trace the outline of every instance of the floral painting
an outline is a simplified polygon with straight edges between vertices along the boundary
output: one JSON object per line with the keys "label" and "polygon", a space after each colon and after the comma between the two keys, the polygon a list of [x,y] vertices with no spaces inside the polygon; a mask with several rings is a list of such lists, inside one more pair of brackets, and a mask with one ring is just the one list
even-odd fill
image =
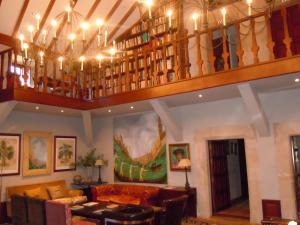
{"label": "floral painting", "polygon": [[20,172],[20,144],[21,146],[20,139],[21,135],[19,134],[0,134],[0,175],[4,176],[11,175],[18,175]]}
{"label": "floral painting", "polygon": [[77,138],[72,136],[55,136],[55,142],[54,147],[55,145],[54,158],[54,171],[56,172],[63,171],[74,170],[76,169],[75,164],[76,166],[76,146]]}
{"label": "floral painting", "polygon": [[142,114],[115,118],[114,123],[114,143],[115,165],[114,171],[115,175],[115,181],[132,182],[157,183],[167,183],[167,171],[166,148],[166,136],[165,129],[162,124],[160,118],[154,113],[146,113]]}
{"label": "floral painting", "polygon": [[24,132],[24,147],[23,170],[23,176],[31,176],[35,175],[48,174],[51,172],[52,140],[52,134],[48,132]]}

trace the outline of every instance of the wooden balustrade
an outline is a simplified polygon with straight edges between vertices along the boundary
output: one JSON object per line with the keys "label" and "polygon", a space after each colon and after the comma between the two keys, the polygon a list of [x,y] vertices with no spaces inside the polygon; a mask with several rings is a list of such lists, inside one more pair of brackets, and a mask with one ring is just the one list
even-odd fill
{"label": "wooden balustrade", "polygon": [[[46,58],[43,66],[41,68],[38,56],[33,59],[36,62],[26,65],[19,65],[16,60],[16,56],[17,52],[12,50],[1,54],[0,75],[0,90],[4,89],[4,80],[10,76],[19,77],[15,69],[19,66],[24,72],[19,75],[23,76],[24,84],[22,88],[27,89],[32,88],[36,91],[73,98],[82,99],[93,99],[116,94],[133,91],[144,88],[149,88],[196,77],[208,76],[220,71],[227,71],[251,65],[258,65],[267,61],[271,62],[275,60],[274,49],[274,42],[272,36],[272,29],[270,21],[269,13],[266,12],[241,19],[225,26],[221,25],[206,30],[196,31],[189,35],[186,33],[180,35],[171,31],[169,36],[164,37],[162,43],[157,41],[155,37],[151,39],[148,46],[125,53],[120,54],[111,62],[102,63],[100,69],[98,63],[85,65],[84,73],[78,70],[73,73],[68,74],[63,70],[59,71],[56,60]],[[291,48],[292,41],[289,30],[287,18],[287,9],[283,6],[280,11],[283,20],[284,32],[284,36],[283,43],[286,48],[286,57],[292,57],[293,55]],[[257,20],[261,23],[262,19],[266,28],[260,32],[265,32],[267,46],[261,46],[261,42],[259,42]],[[268,60],[263,62],[259,55],[259,51],[262,47],[267,47]],[[253,63],[244,61],[245,54],[253,56]],[[228,38],[232,29],[236,35],[231,39]],[[233,65],[231,59],[237,57],[236,65]],[[10,65],[14,65],[14,72],[10,73]],[[213,41],[217,38],[221,39],[219,43]],[[14,81],[15,87],[19,87],[18,82]],[[184,54],[184,63],[180,54]],[[245,36],[250,43],[245,43]],[[28,78],[31,85],[27,86]],[[15,61],[11,62],[13,54]],[[191,74],[190,71],[195,71],[196,74]],[[202,45],[208,42],[208,46]],[[245,33],[245,29],[249,31]],[[183,70],[185,74],[181,74]]]}

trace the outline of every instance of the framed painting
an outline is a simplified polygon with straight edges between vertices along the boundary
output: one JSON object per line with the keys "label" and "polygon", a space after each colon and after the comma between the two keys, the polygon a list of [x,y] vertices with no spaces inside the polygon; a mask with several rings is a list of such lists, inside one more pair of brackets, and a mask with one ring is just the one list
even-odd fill
{"label": "framed painting", "polygon": [[19,175],[20,173],[20,158],[21,140],[21,136],[20,134],[0,133],[0,176]]}
{"label": "framed painting", "polygon": [[23,176],[33,176],[47,174],[51,174],[52,158],[52,133],[48,132],[24,132],[24,145],[23,168]]}
{"label": "framed painting", "polygon": [[[181,143],[179,144],[169,144],[169,152],[170,170],[173,171],[182,171],[186,170],[183,168],[179,168],[178,165],[181,159],[189,159],[190,161],[190,155],[189,144],[187,143]],[[189,167],[188,171],[192,170]]]}
{"label": "framed painting", "polygon": [[76,170],[76,156],[77,138],[74,136],[55,136],[54,139],[54,171],[56,172],[65,171]]}

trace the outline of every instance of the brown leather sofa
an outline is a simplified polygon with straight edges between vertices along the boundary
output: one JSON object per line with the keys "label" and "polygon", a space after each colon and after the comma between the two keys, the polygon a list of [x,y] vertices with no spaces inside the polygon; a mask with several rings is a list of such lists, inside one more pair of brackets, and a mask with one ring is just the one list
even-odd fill
{"label": "brown leather sofa", "polygon": [[92,189],[93,201],[98,201],[111,202],[121,204],[145,205],[156,205],[159,195],[160,187],[146,186],[133,185],[117,184],[110,184],[108,185],[103,185],[97,186]]}

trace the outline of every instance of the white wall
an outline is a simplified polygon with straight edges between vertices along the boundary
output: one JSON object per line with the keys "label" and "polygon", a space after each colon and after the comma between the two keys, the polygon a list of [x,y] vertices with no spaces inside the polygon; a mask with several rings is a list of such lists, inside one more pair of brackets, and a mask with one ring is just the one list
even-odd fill
{"label": "white wall", "polygon": [[[34,113],[29,113],[13,111],[10,115],[5,122],[1,125],[0,130],[1,133],[18,133],[23,134],[24,131],[44,131],[51,132],[55,135],[77,136],[77,155],[79,155],[83,152],[87,150],[84,138],[83,128],[81,118],[70,118],[62,116],[56,116]],[[6,197],[6,187],[11,186],[26,184],[36,183],[48,181],[61,180],[66,180],[69,185],[72,181],[73,175],[83,172],[79,170],[75,172],[52,172],[48,175],[44,175],[28,177],[22,177],[22,159],[21,161],[21,174],[17,176],[7,176],[3,178],[3,189],[2,197]],[[23,142],[22,140],[21,155],[21,160],[23,153]]]}
{"label": "white wall", "polygon": [[[198,211],[199,215],[205,216],[199,206],[202,200],[199,193],[204,189],[199,183],[200,177],[200,171],[202,166],[201,152],[205,149],[195,149],[195,134],[197,129],[207,129],[213,127],[219,127],[249,125],[251,122],[241,98],[232,99],[206,103],[202,103],[172,108],[171,111],[182,128],[183,134],[183,142],[190,143],[192,166],[192,170],[189,174],[190,184],[198,188]],[[278,183],[278,174],[277,167],[276,148],[273,133],[270,137],[262,138],[256,137],[255,146],[259,167],[258,179],[261,181],[257,187],[260,191],[262,199],[280,199]],[[276,123],[282,123],[293,120],[300,120],[300,104],[297,104],[300,94],[299,89],[294,90],[260,95],[262,105],[271,124]],[[99,118],[94,120],[94,125],[96,145],[99,151],[103,152],[106,158],[110,160],[108,168],[102,168],[103,179],[109,182],[113,182],[113,144],[112,140],[113,130],[113,117],[107,118]],[[185,182],[184,173],[178,172],[168,171],[168,185],[183,186]],[[167,131],[167,144],[176,142]]]}

